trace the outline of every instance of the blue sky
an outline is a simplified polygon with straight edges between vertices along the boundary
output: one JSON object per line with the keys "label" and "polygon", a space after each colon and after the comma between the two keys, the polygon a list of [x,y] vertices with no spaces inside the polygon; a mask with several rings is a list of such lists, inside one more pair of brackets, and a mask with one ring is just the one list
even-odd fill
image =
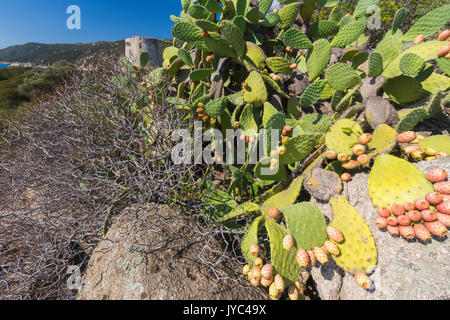
{"label": "blue sky", "polygon": [[[30,42],[55,43],[94,42],[103,40],[110,41],[121,40],[134,35],[139,35],[157,38],[166,38],[171,37],[171,29],[172,23],[169,18],[171,14],[179,15],[181,8],[180,0],[136,0],[132,1],[106,0],[0,0],[0,49],[8,46]],[[78,5],[81,10],[81,30],[67,30],[66,21],[69,16],[66,12],[68,5]]]}

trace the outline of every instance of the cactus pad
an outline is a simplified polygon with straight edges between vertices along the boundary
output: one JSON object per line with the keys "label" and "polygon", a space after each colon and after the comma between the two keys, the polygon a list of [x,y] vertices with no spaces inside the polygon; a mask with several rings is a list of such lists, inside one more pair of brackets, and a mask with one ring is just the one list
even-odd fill
{"label": "cactus pad", "polygon": [[327,20],[320,20],[310,25],[310,32],[313,39],[328,38],[335,35],[339,31],[339,27],[337,23],[333,21]]}
{"label": "cactus pad", "polygon": [[265,201],[261,207],[261,211],[264,217],[268,215],[268,209],[272,208],[276,208],[281,211],[285,208],[295,203],[299,195],[304,181],[304,177],[300,176],[293,180],[293,181],[287,189],[276,194]]}
{"label": "cactus pad", "polygon": [[395,15],[394,18],[391,31],[392,33],[396,33],[397,31],[400,27],[403,22],[405,16],[405,12],[406,12],[405,8],[402,8],[398,10]]}
{"label": "cactus pad", "polygon": [[240,120],[239,120],[241,128],[242,128],[247,136],[253,136],[257,134],[258,130],[257,115],[258,117],[257,111],[252,105],[248,104],[247,104],[243,110],[240,116]]}
{"label": "cactus pad", "polygon": [[307,158],[310,154],[315,148],[318,140],[321,134],[309,133],[303,133],[295,136],[289,139],[289,142],[285,145],[286,151],[284,155],[280,155],[280,164],[289,164],[302,161]]}
{"label": "cactus pad", "polygon": [[294,237],[297,247],[307,250],[311,250],[317,247],[322,247],[327,238],[326,229],[327,228],[325,218],[320,209],[315,204],[308,202],[304,202],[289,206],[283,209],[282,212],[285,218],[288,231]]}
{"label": "cactus pad", "polygon": [[207,79],[215,70],[213,69],[199,69],[191,72],[190,77],[191,80],[194,81],[199,81]]}
{"label": "cactus pad", "polygon": [[213,100],[206,104],[205,109],[206,114],[211,117],[214,118],[220,117],[224,111],[227,106],[228,102],[228,98],[227,97],[223,97],[218,99]]}
{"label": "cactus pad", "polygon": [[419,19],[409,30],[404,36],[403,39],[404,42],[412,41],[417,35],[423,34],[426,38],[435,34],[443,27],[449,22],[450,12],[450,5],[446,5],[438,8],[430,12],[424,16]]}
{"label": "cactus pad", "polygon": [[437,59],[437,63],[440,69],[448,76],[450,76],[450,60],[444,57],[442,58]]}
{"label": "cactus pad", "polygon": [[374,52],[381,54],[383,61],[384,67],[386,68],[392,60],[393,60],[402,52],[403,48],[402,38],[403,34],[402,34],[401,30],[397,30],[396,33],[387,32],[385,36],[381,42],[379,42]]}
{"label": "cactus pad", "polygon": [[229,46],[229,43],[218,34],[216,33],[210,33],[210,35],[204,39],[205,44],[208,49],[213,52],[219,55],[235,58],[236,54],[234,50]]}
{"label": "cactus pad", "polygon": [[224,22],[223,21],[221,30],[224,37],[228,42],[234,50],[239,57],[243,57],[245,53],[245,47],[244,36],[241,30],[234,23],[228,22]]}
{"label": "cactus pad", "polygon": [[310,81],[314,81],[322,72],[328,64],[330,60],[331,52],[331,48],[329,42],[325,39],[320,39],[313,43],[313,48],[312,52],[307,61],[307,68],[309,79]]}
{"label": "cactus pad", "polygon": [[413,102],[417,100],[423,96],[423,90],[422,86],[420,82],[414,78],[403,75],[391,78],[384,84],[383,88],[386,94],[388,94],[390,98],[400,105],[404,105]]}
{"label": "cactus pad", "polygon": [[186,42],[190,42],[201,41],[202,39],[202,34],[201,36],[202,31],[201,29],[191,23],[185,22],[180,22],[173,27],[172,32],[174,36],[175,37],[180,40]]}
{"label": "cactus pad", "polygon": [[366,25],[359,21],[354,21],[342,27],[341,28],[337,34],[333,39],[331,43],[332,48],[333,47],[344,47],[352,43],[357,40],[364,31]]}
{"label": "cactus pad", "polygon": [[178,51],[178,55],[185,65],[189,66],[187,67],[193,68],[194,66],[192,59],[192,58],[189,52],[183,49],[179,49]]}
{"label": "cactus pad", "polygon": [[306,88],[302,96],[300,101],[302,106],[311,106],[315,104],[319,99],[324,89],[327,82],[324,80],[318,80],[310,85],[308,88]]}
{"label": "cactus pad", "polygon": [[295,246],[291,251],[284,250],[283,245],[283,241],[284,237],[288,234],[287,230],[279,224],[272,220],[267,220],[265,224],[268,234],[270,240],[271,254],[271,263],[273,266],[275,272],[283,277],[285,282],[285,285],[288,286],[297,280],[301,273],[301,269],[297,263],[296,258],[297,249]]}
{"label": "cactus pad", "polygon": [[442,91],[438,89],[438,92],[434,94],[426,108],[428,115],[429,118],[438,118],[443,115],[441,105],[442,95]]}
{"label": "cactus pad", "polygon": [[255,219],[252,223],[247,230],[246,234],[243,239],[241,245],[241,249],[242,253],[249,264],[251,266],[253,266],[255,261],[256,257],[252,256],[249,251],[250,246],[254,243],[258,244],[259,241],[258,236],[258,230],[260,226],[260,224],[264,222],[264,218],[261,216]]}
{"label": "cactus pad", "polygon": [[340,196],[336,199],[334,198],[330,200],[333,210],[334,219],[330,225],[340,230],[344,236],[344,242],[340,244],[336,243],[340,251],[340,255],[333,258],[339,266],[349,273],[354,274],[358,272],[370,273],[374,271],[378,261],[376,244],[372,234],[368,226],[357,210],[349,204],[344,197]]}
{"label": "cactus pad", "polygon": [[373,6],[377,6],[380,2],[380,0],[360,0],[355,8],[353,16],[356,18],[366,15],[369,8]]}
{"label": "cactus pad", "polygon": [[397,125],[396,129],[398,133],[401,133],[407,131],[413,130],[419,123],[428,117],[428,113],[426,109],[422,108],[415,108],[410,111],[405,115],[403,116]]}
{"label": "cactus pad", "polygon": [[445,76],[447,75],[439,74],[434,72],[429,76],[421,83],[423,87],[423,89],[427,91],[432,94],[433,94],[440,90],[445,91],[447,91],[450,87],[450,77]]}
{"label": "cactus pad", "polygon": [[327,70],[326,75],[326,79],[329,85],[334,89],[343,91],[353,87],[361,83],[361,79],[357,72],[352,68],[346,64],[338,63],[333,65]]}
{"label": "cactus pad", "polygon": [[372,141],[368,145],[368,155],[372,157],[382,153],[389,153],[395,147],[397,134],[396,130],[385,124],[380,124],[376,129],[373,134]]}
{"label": "cactus pad", "polygon": [[286,59],[281,57],[271,57],[266,60],[267,65],[272,71],[276,73],[280,73],[284,75],[289,75],[293,72],[292,71],[290,67],[291,63]]}
{"label": "cactus pad", "polygon": [[264,15],[266,15],[269,11],[272,6],[273,2],[273,0],[260,0],[259,3],[259,11]]}
{"label": "cactus pad", "polygon": [[215,31],[220,30],[220,26],[210,21],[201,19],[195,21],[195,25],[201,29],[207,31],[211,32]]}
{"label": "cactus pad", "polygon": [[347,119],[343,119],[336,122],[327,134],[325,142],[328,149],[334,151],[338,153],[343,153],[348,155],[352,155],[352,149],[354,145],[358,144],[359,137],[363,134],[361,127],[355,121]]}
{"label": "cactus pad", "polygon": [[422,148],[429,148],[437,150],[439,152],[444,152],[450,155],[450,136],[440,135],[434,135],[436,136],[431,136],[424,139],[419,142],[419,146]]}
{"label": "cactus pad", "polygon": [[370,77],[378,77],[383,71],[383,58],[381,54],[379,53],[374,52],[370,54],[368,62],[368,66],[369,70],[368,75]]}
{"label": "cactus pad", "polygon": [[248,87],[243,89],[243,97],[245,102],[257,106],[263,105],[266,101],[268,96],[266,87],[264,82],[260,74],[256,71],[252,71],[246,80]]}
{"label": "cactus pad", "polygon": [[280,21],[277,26],[281,29],[286,29],[292,26],[296,19],[299,11],[299,3],[292,3],[285,6],[279,11]]}
{"label": "cactus pad", "polygon": [[254,66],[259,69],[263,69],[265,65],[266,57],[263,50],[258,46],[257,45],[247,41],[246,45],[247,49],[246,54],[247,59],[249,59]]}
{"label": "cactus pad", "polygon": [[278,182],[281,181],[287,181],[287,172],[284,166],[279,164],[278,168],[273,168],[273,170],[270,166],[270,158],[262,158],[256,165],[254,171],[256,177],[261,180],[272,181]]}
{"label": "cactus pad", "polygon": [[308,37],[304,34],[298,29],[293,28],[289,28],[284,34],[284,42],[286,45],[291,47],[295,49],[308,49],[312,48],[312,44]]}
{"label": "cactus pad", "polygon": [[244,215],[248,215],[252,214],[254,215],[260,212],[260,205],[257,204],[253,202],[246,202],[233,209],[232,211],[226,214],[222,217],[218,219],[215,220],[215,222],[222,222]]}
{"label": "cactus pad", "polygon": [[332,123],[332,121],[330,117],[326,115],[322,114],[307,114],[299,119],[298,121],[298,125],[304,132],[311,133],[324,133],[328,130]]}
{"label": "cactus pad", "polygon": [[422,58],[417,55],[413,53],[410,53],[403,55],[400,61],[399,67],[400,69],[405,75],[413,77],[417,76],[424,68],[425,66],[425,62]]}
{"label": "cactus pad", "polygon": [[370,173],[368,183],[370,196],[375,208],[385,207],[390,208],[395,204],[403,204],[407,202],[413,203],[418,199],[424,199],[427,194],[433,191],[433,186],[428,180],[423,172],[414,165],[405,160],[389,155],[385,154],[377,157]]}

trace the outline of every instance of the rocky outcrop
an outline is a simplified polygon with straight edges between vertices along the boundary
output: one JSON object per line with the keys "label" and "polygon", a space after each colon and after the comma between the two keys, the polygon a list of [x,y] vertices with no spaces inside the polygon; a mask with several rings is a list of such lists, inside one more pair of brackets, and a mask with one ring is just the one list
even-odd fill
{"label": "rocky outcrop", "polygon": [[[178,300],[182,299],[195,300],[251,300],[267,298],[262,290],[244,285],[245,281],[239,283],[237,279],[242,266],[237,262],[227,258],[222,242],[199,233],[194,219],[187,219],[177,210],[165,205],[157,206],[153,204],[145,207],[135,207],[126,209],[114,223],[108,232],[106,239],[99,244],[92,256],[84,276],[78,298],[100,300]],[[201,263],[201,259],[207,263]]]}

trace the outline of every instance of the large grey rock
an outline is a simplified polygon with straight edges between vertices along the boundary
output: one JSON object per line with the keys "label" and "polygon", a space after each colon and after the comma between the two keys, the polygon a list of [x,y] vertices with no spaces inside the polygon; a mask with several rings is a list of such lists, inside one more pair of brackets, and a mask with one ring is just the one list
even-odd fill
{"label": "large grey rock", "polygon": [[[78,298],[84,300],[177,300],[181,299],[194,300],[251,300],[267,298],[261,289],[249,287],[245,280],[239,283],[236,276],[240,274],[241,266],[227,257],[222,242],[212,238],[208,239],[199,233],[194,219],[187,219],[178,211],[164,205],[158,207],[151,205],[147,207],[127,208],[108,230],[107,238],[99,244],[92,256],[84,276]],[[200,260],[208,261],[210,265],[201,263]]]}
{"label": "large grey rock", "polygon": [[398,114],[394,107],[385,99],[381,97],[377,96],[370,96],[365,100],[364,104],[366,108],[365,117],[368,123],[372,129],[376,129],[380,124],[387,124],[391,126],[395,126],[399,121],[400,119]]}
{"label": "large grey rock", "polygon": [[[411,300],[418,299],[450,299],[450,270],[448,266],[450,259],[450,239],[433,238],[431,242],[424,244],[417,241],[407,241],[401,238],[394,238],[388,232],[378,229],[375,224],[377,213],[370,200],[367,184],[368,173],[359,173],[354,176],[351,181],[345,185],[343,194],[362,216],[370,227],[376,242],[378,253],[378,265],[371,278],[374,283],[374,289],[370,291],[362,290],[356,283],[353,276],[347,273],[339,282],[339,268],[332,264],[326,268],[326,273],[318,269],[312,271],[312,276],[322,299],[369,300],[403,299]],[[416,164],[423,171],[438,167],[442,168],[450,172],[450,157],[429,161]],[[328,211],[327,205],[318,203]]]}

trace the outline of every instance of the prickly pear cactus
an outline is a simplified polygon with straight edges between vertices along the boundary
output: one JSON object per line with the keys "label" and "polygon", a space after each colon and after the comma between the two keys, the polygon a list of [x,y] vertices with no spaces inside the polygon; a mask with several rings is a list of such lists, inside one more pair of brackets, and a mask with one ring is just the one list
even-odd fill
{"label": "prickly pear cactus", "polygon": [[426,109],[424,108],[415,108],[410,111],[405,115],[403,116],[397,125],[396,129],[398,133],[402,133],[403,132],[412,130],[422,121],[428,117],[428,113]]}
{"label": "prickly pear cactus", "polygon": [[273,196],[264,202],[261,207],[261,211],[263,216],[267,216],[268,210],[271,208],[276,208],[282,211],[286,207],[294,204],[298,197],[302,188],[304,177],[300,176],[295,179],[290,185],[288,189],[281,192]]}
{"label": "prickly pear cactus", "polygon": [[247,230],[246,234],[242,241],[241,246],[241,251],[248,263],[252,266],[254,264],[256,257],[251,255],[249,249],[252,244],[258,244],[259,241],[258,236],[258,231],[260,227],[261,224],[264,223],[264,218],[261,216],[255,219],[252,223]]}
{"label": "prickly pear cactus", "polygon": [[256,71],[252,71],[244,83],[247,83],[247,87],[244,87],[243,92],[244,101],[247,103],[252,104],[256,106],[262,106],[266,101],[268,96],[266,87],[262,78],[260,74]]}
{"label": "prickly pear cactus", "polygon": [[334,220],[329,224],[342,232],[344,236],[344,241],[336,244],[340,250],[340,255],[333,258],[339,266],[349,273],[354,274],[358,272],[371,273],[375,268],[377,264],[377,250],[374,238],[368,226],[357,210],[349,204],[345,197],[339,196],[330,200],[333,210]]}
{"label": "prickly pear cactus", "polygon": [[439,30],[447,24],[449,20],[450,14],[450,5],[446,5],[438,8],[430,12],[418,20],[412,28],[404,35],[403,40],[406,42],[411,41],[417,36],[422,34],[426,37],[431,36],[439,32]]}
{"label": "prickly pear cactus", "polygon": [[310,153],[315,149],[317,142],[320,136],[319,134],[311,133],[303,133],[305,134],[300,134],[289,139],[288,143],[285,145],[286,151],[284,155],[280,155],[280,164],[289,164],[302,161],[307,158]]}
{"label": "prickly pear cactus", "polygon": [[285,218],[288,231],[294,237],[297,247],[307,250],[311,250],[317,247],[322,247],[324,243],[327,239],[325,218],[320,209],[315,204],[308,202],[303,202],[291,206],[285,207],[282,211]]}
{"label": "prickly pear cactus", "polygon": [[419,146],[423,149],[427,149],[428,148],[433,149],[439,152],[444,152],[450,155],[450,136],[440,135],[434,135],[436,136],[431,136],[422,140],[419,142]]}
{"label": "prickly pear cactus", "polygon": [[414,165],[405,160],[398,158],[394,156],[385,154],[377,157],[370,173],[368,183],[370,196],[375,208],[385,207],[390,208],[395,204],[413,203],[418,199],[424,199],[426,195],[434,190],[432,185],[423,172]]}
{"label": "prickly pear cactus", "polygon": [[352,149],[354,145],[358,144],[358,139],[363,133],[361,128],[355,121],[347,119],[337,121],[326,135],[325,143],[328,149],[334,151],[338,153],[343,153],[348,155],[352,155]]}
{"label": "prickly pear cactus", "polygon": [[382,153],[388,153],[392,151],[396,144],[397,132],[391,127],[385,124],[380,124],[374,132],[371,142],[369,142],[368,147],[368,155],[372,157]]}

